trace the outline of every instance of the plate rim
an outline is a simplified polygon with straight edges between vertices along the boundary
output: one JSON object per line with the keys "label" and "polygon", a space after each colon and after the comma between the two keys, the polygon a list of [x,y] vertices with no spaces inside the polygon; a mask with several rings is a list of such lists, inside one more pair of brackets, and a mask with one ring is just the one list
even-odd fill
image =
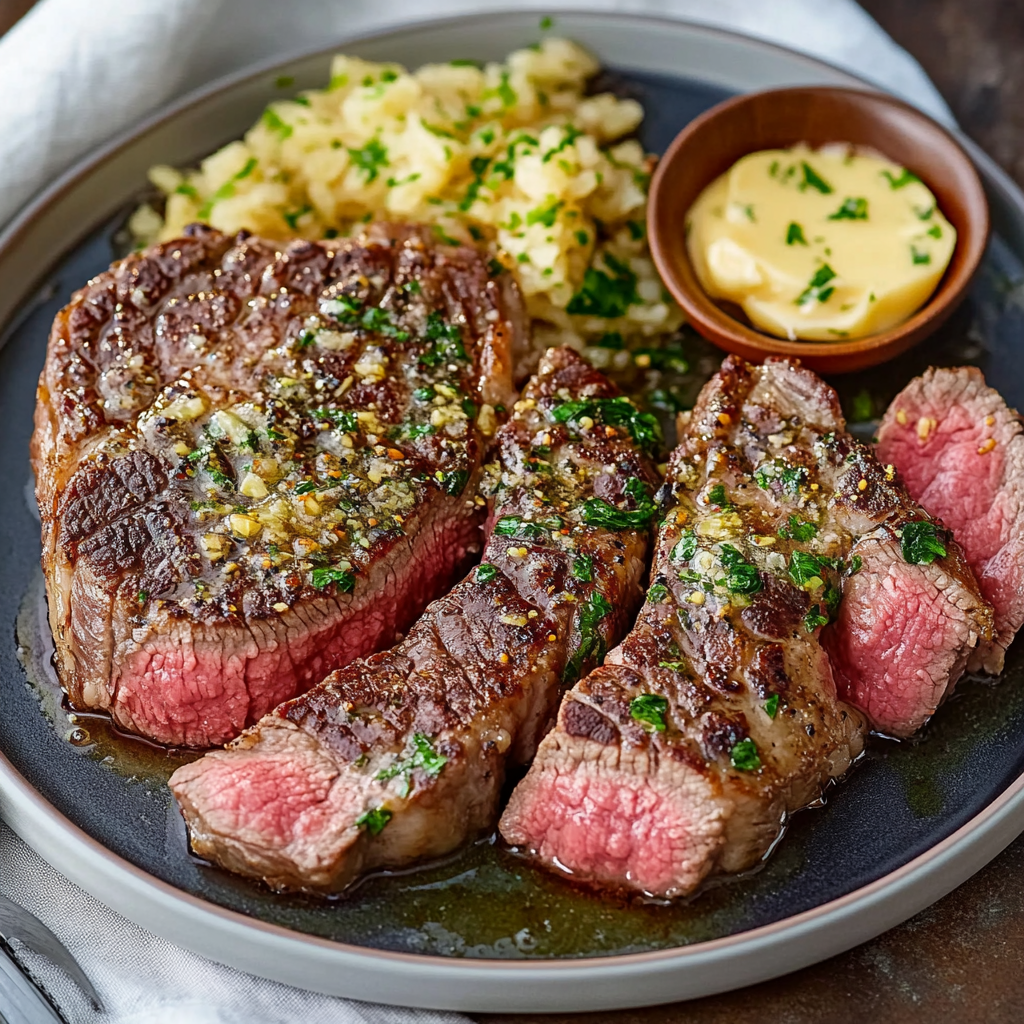
{"label": "plate rim", "polygon": [[[489,1011],[500,988],[507,1010],[607,1009],[652,1004],[713,993],[753,983],[817,962],[869,939],[917,913],[959,885],[1005,848],[1024,827],[1024,772],[956,831],[898,868],[846,895],[769,924],[708,941],[639,953],[541,960],[474,959],[381,950],[310,935],[252,917],[179,889],[116,854],[67,818],[25,779],[0,750],[0,816],[47,861],[88,892],[143,927],[222,963],[313,990],[399,1005]],[[493,22],[505,17],[537,18],[544,11],[503,8],[480,13],[406,21],[339,38],[331,45],[270,58],[209,82],[155,111],[90,152],[40,192],[0,231],[0,258],[9,255],[38,216],[75,185],[143,135],[224,91],[300,60],[323,56],[357,42],[382,40],[418,29]],[[877,85],[815,57],[739,32],[644,13],[553,9],[549,14],[559,20],[599,17],[627,25],[670,26],[674,30],[769,51],[817,72],[844,77],[852,86],[883,92]],[[273,963],[258,964],[220,955],[223,939],[244,939],[255,931],[263,935],[263,952],[308,952],[311,973],[326,967],[355,967],[364,974],[345,983],[275,971]],[[959,129],[954,131],[990,185],[1024,216],[1024,196],[1005,172]],[[191,937],[176,937],[174,927],[155,928],[147,910],[162,905],[184,910],[197,932]],[[378,989],[397,967],[423,987],[402,994]],[[124,881],[145,905],[126,908],[120,899],[115,906],[101,894]],[[688,987],[679,981],[685,966],[687,973],[715,966],[716,980]],[[561,987],[586,982],[589,991],[572,992],[569,998],[553,998],[553,981]],[[654,982],[648,990],[615,992],[627,979]],[[38,287],[39,282],[29,283],[13,303],[15,312]],[[96,225],[70,239],[64,252],[51,255],[52,266]],[[17,316],[0,325],[0,344],[6,343]],[[451,991],[455,981],[467,982],[468,992]],[[541,988],[523,992],[525,981]],[[480,981],[498,982],[484,990]]]}

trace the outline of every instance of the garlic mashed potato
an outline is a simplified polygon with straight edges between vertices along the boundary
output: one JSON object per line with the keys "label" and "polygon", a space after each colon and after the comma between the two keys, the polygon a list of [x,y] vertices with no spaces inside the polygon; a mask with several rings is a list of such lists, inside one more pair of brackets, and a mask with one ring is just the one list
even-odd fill
{"label": "garlic mashed potato", "polygon": [[347,56],[335,56],[328,87],[271,103],[246,135],[203,160],[196,170],[152,167],[149,179],[167,196],[163,216],[149,204],[136,210],[129,227],[140,244],[172,239],[197,219],[230,234],[245,228],[266,238],[328,238],[348,235],[373,218],[431,223],[440,239],[482,245],[520,282],[538,344],[619,347],[675,331],[682,315],[663,288],[647,249],[645,222],[648,184],[653,160],[631,136],[644,116],[639,103],[609,94],[585,95],[586,83],[600,67],[584,49],[565,39],[547,38],[537,46],[513,52],[505,62],[480,66],[468,61],[426,65],[413,72],[395,63],[371,63]]}

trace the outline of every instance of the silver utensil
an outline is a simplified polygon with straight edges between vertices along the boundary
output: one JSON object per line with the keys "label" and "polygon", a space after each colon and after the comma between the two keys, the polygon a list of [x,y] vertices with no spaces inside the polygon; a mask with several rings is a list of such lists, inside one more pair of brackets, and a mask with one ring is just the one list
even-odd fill
{"label": "silver utensil", "polygon": [[0,948],[0,1018],[11,1024],[62,1024],[62,1019],[48,998],[18,962],[11,947],[11,941],[15,940],[44,957],[60,969],[76,984],[96,1010],[103,1009],[100,997],[79,965],[57,937],[33,915],[12,900],[0,895],[0,936],[4,940]]}

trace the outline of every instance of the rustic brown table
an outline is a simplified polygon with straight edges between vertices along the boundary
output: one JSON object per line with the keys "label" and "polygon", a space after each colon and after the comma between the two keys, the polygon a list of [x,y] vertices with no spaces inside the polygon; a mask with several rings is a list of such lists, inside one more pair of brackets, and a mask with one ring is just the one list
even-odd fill
{"label": "rustic brown table", "polygon": [[[1024,836],[975,877],[911,921],[850,952],[781,979],[717,997],[649,1009],[560,1016],[556,1020],[578,1024],[814,1024],[1024,1024]],[[923,65],[969,133],[1024,187],[1024,0],[861,0],[868,12]],[[33,0],[0,0],[0,35],[32,6]],[[480,1024],[548,1024],[556,1018],[515,1014],[478,1016]]]}

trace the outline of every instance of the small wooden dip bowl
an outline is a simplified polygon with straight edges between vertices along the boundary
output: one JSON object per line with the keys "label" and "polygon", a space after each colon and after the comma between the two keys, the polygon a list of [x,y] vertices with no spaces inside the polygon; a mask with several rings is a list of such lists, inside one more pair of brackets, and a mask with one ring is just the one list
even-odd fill
{"label": "small wooden dip bowl", "polygon": [[[882,93],[849,88],[797,87],[748,94],[721,103],[687,125],[670,146],[653,176],[648,211],[648,234],[654,260],[664,282],[696,329],[716,345],[758,363],[770,354],[797,357],[815,371],[829,373],[856,371],[892,358],[923,339],[945,321],[964,297],[983,256],[989,233],[989,211],[983,186],[967,153],[947,130],[908,104]],[[849,341],[787,341],[762,332],[735,318],[703,291],[688,257],[685,235],[686,214],[702,190],[746,154],[767,149],[786,148],[802,142],[814,148],[839,141],[874,150],[914,172],[936,196],[939,208],[957,230],[957,243],[947,270],[927,303],[904,322],[884,332]]]}

